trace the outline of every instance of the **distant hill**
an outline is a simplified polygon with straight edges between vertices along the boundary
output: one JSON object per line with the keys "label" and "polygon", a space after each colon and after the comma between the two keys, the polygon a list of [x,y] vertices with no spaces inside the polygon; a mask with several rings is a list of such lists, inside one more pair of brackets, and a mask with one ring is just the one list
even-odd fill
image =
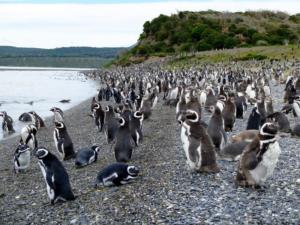
{"label": "distant hill", "polygon": [[65,47],[52,49],[30,48],[23,48],[8,46],[0,46],[0,66],[29,66],[62,67],[99,67],[115,58],[118,54],[127,48],[105,48],[83,47]]}
{"label": "distant hill", "polygon": [[161,15],[151,21],[146,21],[143,26],[143,31],[139,38],[137,45],[118,58],[118,62],[134,61],[138,62],[149,56],[155,55],[160,56],[185,52],[194,52],[221,49],[227,49],[244,47],[298,44],[300,39],[300,14],[290,15],[282,12],[262,11],[234,12],[236,13],[210,11],[190,12],[186,11],[171,15],[172,16]]}

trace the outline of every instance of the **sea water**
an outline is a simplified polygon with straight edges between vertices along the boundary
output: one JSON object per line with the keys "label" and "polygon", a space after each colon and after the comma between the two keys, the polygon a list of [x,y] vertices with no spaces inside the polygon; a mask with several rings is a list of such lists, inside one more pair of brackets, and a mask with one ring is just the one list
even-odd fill
{"label": "sea water", "polygon": [[[58,107],[64,110],[68,109],[91,97],[96,94],[98,84],[94,81],[88,79],[77,69],[67,68],[69,69],[49,68],[8,68],[0,67],[0,111],[6,111],[8,115],[12,117],[14,121],[14,129],[17,131],[15,135],[19,134],[22,127],[26,125],[25,123],[18,121],[20,115],[25,112],[34,111],[44,119],[54,114],[50,110],[51,107]],[[60,103],[60,101],[64,99],[70,99],[70,103]],[[2,125],[0,128],[0,140],[3,138]],[[2,117],[0,117],[0,124],[2,124]]]}

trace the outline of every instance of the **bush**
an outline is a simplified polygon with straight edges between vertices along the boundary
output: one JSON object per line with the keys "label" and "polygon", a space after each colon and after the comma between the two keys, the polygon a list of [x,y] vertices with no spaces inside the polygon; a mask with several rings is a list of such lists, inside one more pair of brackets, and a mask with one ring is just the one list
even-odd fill
{"label": "bush", "polygon": [[204,40],[202,40],[198,42],[196,47],[197,51],[204,51],[211,50],[213,48],[211,44],[208,43]]}

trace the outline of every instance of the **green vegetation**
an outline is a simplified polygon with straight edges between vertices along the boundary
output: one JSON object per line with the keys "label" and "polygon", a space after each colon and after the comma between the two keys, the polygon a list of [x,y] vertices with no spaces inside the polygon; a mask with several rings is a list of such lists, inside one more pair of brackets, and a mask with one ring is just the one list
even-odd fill
{"label": "green vegetation", "polygon": [[63,67],[92,68],[98,68],[102,66],[110,61],[118,55],[125,48],[103,48],[81,47],[67,47],[52,49],[28,48],[21,48],[6,46],[0,46],[0,66],[21,66],[44,67]]}
{"label": "green vegetation", "polygon": [[281,12],[261,11],[256,12],[254,11],[230,13],[228,12],[219,12],[208,10],[210,11],[192,12],[180,12],[171,16],[161,15],[151,21],[144,22],[143,31],[139,38],[137,45],[124,54],[120,56],[116,62],[120,64],[137,63],[151,56],[163,56],[187,52],[187,53],[220,49],[228,49],[246,47],[298,44],[300,39],[300,14],[290,15]]}

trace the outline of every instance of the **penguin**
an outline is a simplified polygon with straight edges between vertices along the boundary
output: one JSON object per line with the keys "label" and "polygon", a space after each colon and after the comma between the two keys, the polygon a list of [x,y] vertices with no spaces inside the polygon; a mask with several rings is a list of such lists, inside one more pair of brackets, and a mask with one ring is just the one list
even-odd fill
{"label": "penguin", "polygon": [[283,114],[285,113],[280,112],[276,112],[272,114],[267,117],[269,120],[270,118],[272,122],[276,123],[276,125],[277,125],[280,132],[290,133],[291,131],[290,124],[288,118]]}
{"label": "penguin", "polygon": [[224,127],[225,131],[232,131],[233,127],[235,123],[236,109],[236,107],[234,103],[231,98],[228,98],[225,104],[223,111],[222,110],[222,115],[224,119]]}
{"label": "penguin", "polygon": [[238,161],[240,156],[242,153],[244,149],[249,143],[250,142],[242,141],[241,142],[231,143],[226,146],[221,150],[219,154],[221,159],[223,160],[230,161]]}
{"label": "penguin", "polygon": [[210,87],[208,90],[208,92],[206,98],[205,104],[205,108],[208,109],[211,107],[209,106],[214,106],[216,104],[217,100],[216,96],[215,96],[213,91]]}
{"label": "penguin", "polygon": [[78,168],[80,168],[88,165],[92,163],[97,161],[99,150],[100,152],[100,147],[97,145],[93,145],[92,147],[80,149],[76,154],[75,162],[75,166]]}
{"label": "penguin", "polygon": [[257,130],[253,130],[249,129],[251,130],[246,130],[241,132],[237,134],[232,136],[231,139],[232,142],[234,143],[246,141],[244,142],[252,142],[255,137],[256,139],[256,137],[259,133],[259,131]]}
{"label": "penguin", "polygon": [[142,101],[142,96],[141,95],[137,95],[136,98],[135,102],[135,106],[136,110],[140,110],[141,105]]}
{"label": "penguin", "polygon": [[36,112],[32,111],[29,111],[31,112],[27,112],[31,115],[32,119],[32,121],[38,130],[39,129],[43,127],[45,127],[45,124],[43,120]]}
{"label": "penguin", "polygon": [[292,137],[300,137],[300,124],[296,124],[293,128],[291,132]]}
{"label": "penguin", "polygon": [[103,130],[104,122],[105,115],[104,110],[102,110],[101,104],[98,102],[96,102],[92,104],[92,116],[94,119],[95,124],[97,127],[99,132],[101,132]]}
{"label": "penguin", "polygon": [[225,106],[226,98],[224,95],[220,95],[218,100],[217,101],[216,105],[220,110],[222,112]]}
{"label": "penguin", "polygon": [[143,122],[143,114],[141,112],[137,111],[131,116],[131,117],[129,125],[132,138],[134,141],[136,148],[143,140],[142,124]]}
{"label": "penguin", "polygon": [[2,125],[2,129],[4,134],[10,134],[15,133],[15,131],[13,125],[13,120],[5,111],[1,111],[3,112],[0,112],[0,116],[3,117]]}
{"label": "penguin", "polygon": [[55,146],[59,154],[62,158],[63,160],[67,160],[75,157],[75,151],[74,153],[73,143],[67,131],[65,124],[62,122],[55,122],[55,128],[53,133],[54,143],[55,141]]}
{"label": "penguin", "polygon": [[207,132],[211,138],[212,141],[215,147],[216,152],[218,153],[227,143],[227,135],[224,129],[224,121],[221,111],[218,106],[214,107],[214,112],[209,121],[207,129]]}
{"label": "penguin", "polygon": [[276,137],[277,131],[277,127],[272,123],[266,122],[261,128],[258,136],[244,149],[239,161],[238,169],[236,177],[236,181],[237,185],[246,187],[249,186],[253,188],[260,188],[265,182],[273,173],[275,167],[277,163],[281,150],[278,142]]}
{"label": "penguin", "polygon": [[45,148],[41,147],[35,151],[35,155],[38,159],[38,163],[46,183],[47,191],[49,197],[52,205],[60,201],[67,201],[76,199],[72,191],[68,174],[66,170],[56,156],[54,155]]}
{"label": "penguin", "polygon": [[266,122],[267,114],[265,106],[265,101],[263,100],[259,101],[257,101],[256,106],[261,117],[261,125],[262,125]]}
{"label": "penguin", "polygon": [[54,120],[53,118],[54,123],[57,122],[64,122],[64,117],[63,112],[60,108],[56,107],[53,107],[49,110],[54,113]]}
{"label": "penguin", "polygon": [[113,185],[120,186],[120,185],[129,183],[131,180],[136,179],[139,173],[139,169],[135,166],[131,165],[128,165],[124,163],[114,163],[102,169],[98,174],[95,183],[95,187],[96,189],[100,183],[104,186],[109,186]]}
{"label": "penguin", "polygon": [[257,108],[258,107],[254,107],[252,110],[251,114],[249,116],[247,124],[246,130],[251,130],[256,129],[254,130],[259,130],[259,128],[261,125],[261,116]]}
{"label": "penguin", "polygon": [[114,147],[115,157],[117,162],[127,162],[131,159],[132,153],[132,148],[133,150],[131,139],[132,141],[131,131],[130,133],[129,123],[128,119],[124,119],[123,117],[119,117],[119,120],[120,126],[117,132],[116,137],[116,143]]}
{"label": "penguin", "polygon": [[181,125],[181,139],[189,168],[193,171],[200,172],[211,172],[216,173],[220,170],[216,162],[216,154],[214,148],[213,143],[205,128],[202,127],[199,116],[197,112],[193,110],[187,110],[186,115],[180,115],[178,121]]}
{"label": "penguin", "polygon": [[112,142],[115,138],[118,130],[119,128],[119,123],[115,115],[113,107],[109,105],[105,107],[105,111],[104,126],[104,132],[106,136],[106,139],[108,144]]}
{"label": "penguin", "polygon": [[37,131],[36,125],[30,124],[21,129],[21,136],[20,143],[24,144],[29,146],[31,150],[35,150],[38,146],[38,142],[36,137]]}
{"label": "penguin", "polygon": [[155,106],[157,102],[157,97],[155,93],[151,93],[148,97],[145,98],[145,96],[142,100],[141,105],[139,111],[144,115],[144,119],[148,119],[151,115],[152,114],[152,110]]}
{"label": "penguin", "polygon": [[244,113],[247,109],[247,107],[246,100],[244,96],[238,96],[235,98],[236,112],[236,118],[239,119],[243,119]]}
{"label": "penguin", "polygon": [[30,165],[30,149],[26,144],[22,144],[20,143],[17,148],[14,154],[14,169],[15,173],[18,173],[27,169]]}
{"label": "penguin", "polygon": [[24,113],[23,113],[19,116],[18,120],[24,122],[32,122],[32,118],[30,114],[26,112]]}

